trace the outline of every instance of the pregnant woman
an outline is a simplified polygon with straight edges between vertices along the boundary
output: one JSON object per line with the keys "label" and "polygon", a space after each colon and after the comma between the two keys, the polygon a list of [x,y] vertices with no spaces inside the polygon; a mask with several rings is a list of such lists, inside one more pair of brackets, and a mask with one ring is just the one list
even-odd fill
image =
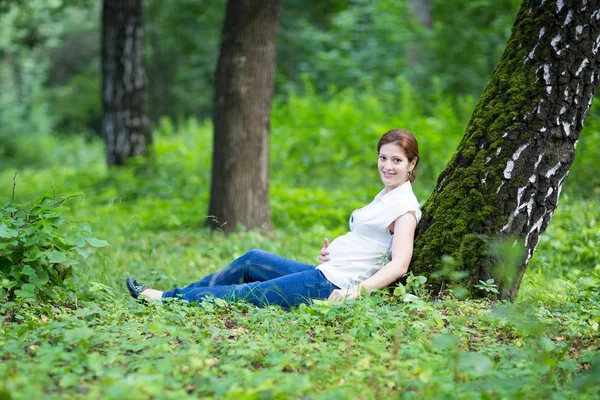
{"label": "pregnant woman", "polygon": [[287,308],[316,299],[342,300],[358,297],[362,292],[383,288],[391,284],[407,272],[413,252],[414,233],[421,214],[418,202],[412,190],[411,182],[415,179],[414,170],[419,161],[418,144],[412,133],[406,130],[391,130],[383,135],[377,145],[379,173],[384,186],[371,203],[351,214],[349,225],[350,231],[329,243],[326,237],[319,253],[319,266],[311,265],[284,258],[261,250],[251,250],[221,270],[183,288],[178,288],[164,292],[148,288],[129,276],[125,282],[133,298],[144,297],[147,301],[176,298],[194,302],[209,298],[221,298],[229,301],[244,300],[259,306],[274,304]]}

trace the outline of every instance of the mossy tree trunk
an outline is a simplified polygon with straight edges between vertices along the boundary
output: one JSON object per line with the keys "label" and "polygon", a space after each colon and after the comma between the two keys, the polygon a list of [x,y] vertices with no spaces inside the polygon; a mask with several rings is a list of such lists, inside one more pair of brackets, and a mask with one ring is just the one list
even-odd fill
{"label": "mossy tree trunk", "polygon": [[[573,160],[581,129],[599,82],[600,58],[600,1],[585,0],[571,1],[525,0],[520,8],[506,49],[473,113],[457,151],[438,179],[435,189],[423,208],[423,218],[418,228],[412,267],[414,273],[430,276],[434,289],[441,289],[445,278],[432,274],[442,269],[442,255],[449,255],[455,260],[458,269],[468,271],[471,288],[481,280],[494,279],[499,285],[500,297],[514,300],[529,260],[557,205],[561,189]],[[515,270],[507,275],[497,271],[494,267],[499,258],[489,251],[489,244],[499,241],[521,242],[525,250]],[[473,289],[475,295],[485,294]]]}
{"label": "mossy tree trunk", "polygon": [[152,139],[146,112],[146,84],[143,66],[143,39],[142,0],[104,0],[102,16],[102,84],[103,106],[102,128],[107,147],[107,161],[109,165],[125,165],[127,158],[146,154],[151,146]]}
{"label": "mossy tree trunk", "polygon": [[222,35],[220,54],[215,76],[213,121],[214,127],[213,164],[208,226],[222,228],[226,232],[230,232],[240,225],[250,228],[258,227],[268,231],[272,229],[269,201],[268,160],[268,141],[270,126],[271,105],[274,85],[275,71],[276,42],[281,5],[279,0],[228,0]]}

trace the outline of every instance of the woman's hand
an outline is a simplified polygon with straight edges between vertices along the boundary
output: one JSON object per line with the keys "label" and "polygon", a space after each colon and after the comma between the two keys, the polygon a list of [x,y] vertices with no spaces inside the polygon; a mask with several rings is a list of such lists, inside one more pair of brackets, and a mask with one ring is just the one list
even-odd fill
{"label": "woman's hand", "polygon": [[360,296],[362,292],[361,288],[358,284],[347,289],[338,289],[333,291],[328,298],[329,301],[341,301],[348,300],[356,298]]}
{"label": "woman's hand", "polygon": [[319,264],[322,264],[327,262],[330,261],[329,253],[328,248],[329,244],[329,240],[326,238],[324,238],[324,245],[322,249],[320,250],[319,255]]}

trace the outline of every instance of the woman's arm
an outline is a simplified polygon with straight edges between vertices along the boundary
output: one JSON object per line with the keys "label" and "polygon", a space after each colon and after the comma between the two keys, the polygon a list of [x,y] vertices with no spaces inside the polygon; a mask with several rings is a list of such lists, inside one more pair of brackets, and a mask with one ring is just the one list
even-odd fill
{"label": "woman's arm", "polygon": [[362,289],[381,289],[393,283],[407,272],[412,257],[414,241],[414,235],[417,223],[415,213],[413,212],[408,212],[397,218],[394,223],[394,236],[392,244],[392,259],[384,266],[372,276],[363,282],[348,289],[334,290],[328,300],[341,300],[353,298],[359,296]]}

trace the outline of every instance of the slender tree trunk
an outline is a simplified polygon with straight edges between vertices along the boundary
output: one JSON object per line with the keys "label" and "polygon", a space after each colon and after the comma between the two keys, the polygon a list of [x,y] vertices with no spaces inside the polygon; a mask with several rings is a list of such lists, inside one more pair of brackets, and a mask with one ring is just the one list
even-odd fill
{"label": "slender tree trunk", "polygon": [[[418,229],[412,268],[415,273],[431,276],[432,283],[440,287],[444,278],[434,278],[430,273],[441,270],[441,255],[452,255],[460,269],[470,272],[471,284],[492,278],[499,283],[502,298],[514,299],[527,266],[541,235],[547,227],[557,205],[562,186],[568,173],[583,124],[599,82],[600,62],[600,0],[561,1],[527,0],[522,4],[505,51],[475,109],[456,153],[440,176],[432,195],[423,207],[423,217]],[[522,243],[525,249],[524,254],[514,271],[508,274],[493,268],[498,259],[489,249],[489,244],[502,240]]]}
{"label": "slender tree trunk", "polygon": [[145,113],[146,89],[143,65],[143,47],[142,0],[104,0],[103,5],[102,60],[103,82],[103,132],[107,145],[107,161],[109,165],[123,165],[128,158],[145,154],[151,145],[151,134],[147,117]]}
{"label": "slender tree trunk", "polygon": [[[416,18],[423,30],[428,31],[432,26],[431,4],[433,0],[409,0],[408,5],[411,12]],[[406,62],[407,66],[413,69],[421,64],[422,56],[421,45],[425,35],[419,33],[422,29],[414,29],[417,33],[407,48],[406,53]]]}
{"label": "slender tree trunk", "polygon": [[280,0],[229,0],[223,28],[220,55],[215,75],[213,120],[214,128],[214,139],[212,181],[208,224],[213,227],[223,227],[224,231],[231,232],[240,224],[248,228],[260,227],[265,230],[271,230],[271,219],[269,203],[268,162],[268,139],[270,127],[270,117],[275,71],[276,40],[280,11]]}
{"label": "slender tree trunk", "polygon": [[431,10],[432,0],[409,0],[408,4],[411,11],[418,19],[420,24],[424,27],[431,28],[432,24]]}

